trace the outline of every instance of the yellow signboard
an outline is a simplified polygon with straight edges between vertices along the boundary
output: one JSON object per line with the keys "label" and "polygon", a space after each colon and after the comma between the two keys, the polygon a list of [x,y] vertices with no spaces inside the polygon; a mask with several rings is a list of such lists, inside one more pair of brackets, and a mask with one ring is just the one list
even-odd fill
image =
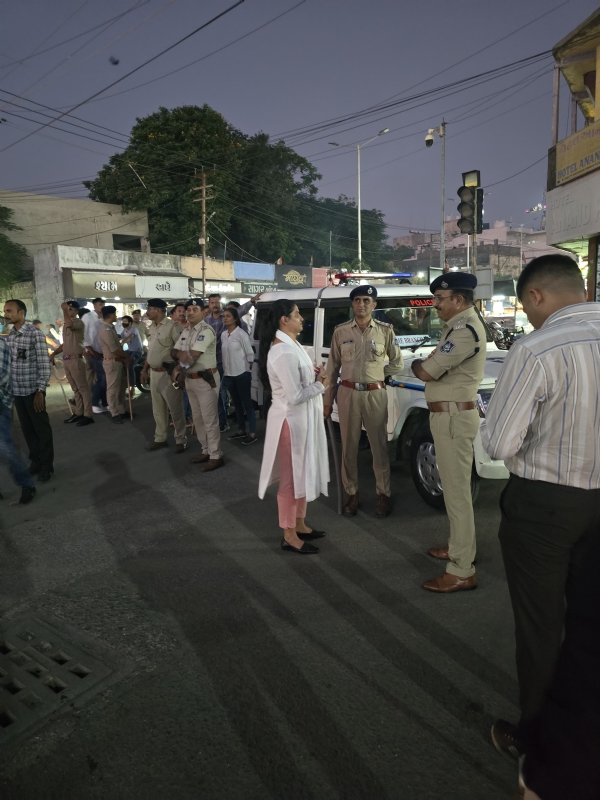
{"label": "yellow signboard", "polygon": [[556,184],[559,185],[575,179],[593,170],[600,168],[600,122],[596,122],[558,143],[556,147]]}

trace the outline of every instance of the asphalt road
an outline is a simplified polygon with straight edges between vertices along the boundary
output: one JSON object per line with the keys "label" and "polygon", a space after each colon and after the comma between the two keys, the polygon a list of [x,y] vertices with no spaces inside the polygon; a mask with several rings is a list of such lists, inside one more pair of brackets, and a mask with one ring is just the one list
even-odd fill
{"label": "asphalt road", "polygon": [[123,667],[123,675],[78,707],[65,710],[1,749],[0,794],[3,800],[115,798],[191,798],[237,800],[316,798],[493,800],[515,796],[515,768],[492,749],[488,730],[495,717],[517,718],[511,612],[497,538],[499,482],[484,482],[476,507],[479,590],[442,597],[421,590],[422,581],[444,571],[425,551],[447,541],[447,517],[423,504],[403,466],[393,466],[394,513],[385,521],[374,519],[375,491],[368,450],[359,453],[363,508],[353,520],[337,516],[335,492],[309,506],[308,522],[327,531],[319,556],[304,558],[281,552],[274,492],[261,502],[256,493],[263,444],[246,447],[225,441],[226,468],[204,475],[188,459],[200,451],[196,440],[181,457],[171,448],[150,454],[143,451],[154,430],[149,396],[135,401],[135,422],[116,427],[104,415],[87,429],[63,425],[64,405],[58,385],[49,390],[57,455],[54,478],[26,508],[8,506],[18,495],[4,471],[0,473],[0,608],[2,629],[32,615],[87,642],[90,650]]}

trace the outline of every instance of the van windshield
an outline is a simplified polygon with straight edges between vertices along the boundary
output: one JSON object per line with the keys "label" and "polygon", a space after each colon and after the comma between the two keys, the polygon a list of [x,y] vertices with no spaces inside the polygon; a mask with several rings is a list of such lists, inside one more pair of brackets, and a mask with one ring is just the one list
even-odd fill
{"label": "van windshield", "polygon": [[[396,338],[396,344],[402,347],[413,347],[424,341],[436,344],[440,341],[441,333],[444,323],[438,318],[437,313],[433,305],[433,298],[378,298],[378,304],[374,314],[375,318],[383,322],[393,325]],[[351,319],[353,315],[349,300],[344,300],[338,305],[331,305],[324,308],[325,313],[323,345],[329,348],[333,331],[337,325]]]}

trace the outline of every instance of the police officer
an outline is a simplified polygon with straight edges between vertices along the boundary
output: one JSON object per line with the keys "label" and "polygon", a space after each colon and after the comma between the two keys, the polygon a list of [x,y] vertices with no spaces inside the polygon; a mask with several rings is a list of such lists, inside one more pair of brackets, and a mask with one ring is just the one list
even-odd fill
{"label": "police officer", "polygon": [[150,373],[150,383],[153,413],[155,421],[154,442],[146,448],[151,452],[167,446],[167,436],[169,424],[169,411],[173,420],[176,444],[175,453],[184,453],[187,446],[186,425],[183,407],[182,392],[174,388],[171,375],[176,363],[171,353],[178,341],[182,328],[166,316],[167,305],[164,300],[157,298],[148,301],[147,315],[152,324],[148,333],[148,352],[141,376],[142,383],[146,384]]}
{"label": "police officer", "polygon": [[74,423],[79,427],[86,426],[94,423],[93,417],[91,392],[90,385],[87,378],[83,344],[85,329],[84,324],[79,317],[79,303],[73,299],[60,304],[64,315],[63,336],[63,343],[52,353],[51,360],[54,365],[54,356],[63,352],[63,361],[66,376],[73,390],[75,399],[75,412],[67,419],[63,421],[66,423]]}
{"label": "police officer", "polygon": [[129,360],[126,353],[121,347],[120,340],[114,328],[114,323],[117,318],[115,306],[109,305],[103,307],[101,312],[103,319],[98,335],[103,354],[103,364],[107,385],[106,391],[108,404],[113,423],[122,424],[125,411],[124,406],[126,378],[124,365],[128,367]]}
{"label": "police officer", "polygon": [[[357,461],[358,447],[363,423],[366,430],[372,452],[377,491],[376,517],[387,517],[391,510],[390,466],[387,448],[387,394],[385,386],[390,376],[398,372],[403,364],[401,349],[395,345],[393,325],[372,318],[376,307],[377,289],[373,286],[356,286],[349,294],[355,319],[337,326],[333,333],[327,369],[329,384],[324,397],[324,414],[326,419],[331,412],[336,389],[339,420],[342,439],[342,479],[348,499],[343,511],[346,516],[356,516],[359,503]],[[341,366],[341,383],[336,386]]]}
{"label": "police officer", "polygon": [[198,439],[202,446],[202,454],[191,459],[192,463],[203,463],[202,471],[207,472],[224,466],[224,460],[220,445],[220,429],[218,413],[220,378],[217,368],[215,334],[211,326],[204,322],[205,314],[208,310],[201,299],[193,299],[186,302],[186,317],[189,324],[182,332],[180,337],[172,352],[173,357],[177,359],[185,375],[185,387],[189,397],[193,419]]}
{"label": "police officer", "polygon": [[479,386],[483,376],[486,357],[486,335],[484,327],[473,305],[477,277],[469,273],[455,272],[444,274],[435,279],[430,286],[438,316],[445,324],[438,347],[425,360],[417,359],[412,364],[412,372],[426,384],[425,396],[430,412],[430,424],[450,527],[450,535],[447,547],[429,549],[428,553],[435,558],[448,561],[446,572],[439,577],[425,582],[422,587],[430,591],[445,593],[477,588],[474,564],[476,551],[475,530],[471,491],[471,477],[473,461],[473,442],[479,429],[480,421],[476,403]]}

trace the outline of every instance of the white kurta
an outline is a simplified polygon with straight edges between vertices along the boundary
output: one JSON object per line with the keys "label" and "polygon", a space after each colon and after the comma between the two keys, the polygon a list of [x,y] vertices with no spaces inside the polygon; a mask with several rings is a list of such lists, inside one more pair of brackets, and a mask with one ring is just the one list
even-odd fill
{"label": "white kurta", "polygon": [[295,498],[306,498],[308,503],[322,494],[327,495],[327,484],[329,480],[328,454],[323,415],[323,384],[315,379],[313,363],[303,347],[290,337],[279,331],[276,336],[282,343],[271,346],[268,356],[267,367],[272,393],[272,404],[268,414],[265,441],[258,493],[262,500],[269,485],[279,480],[280,472],[278,454],[279,439],[283,423],[287,420],[290,431]]}

